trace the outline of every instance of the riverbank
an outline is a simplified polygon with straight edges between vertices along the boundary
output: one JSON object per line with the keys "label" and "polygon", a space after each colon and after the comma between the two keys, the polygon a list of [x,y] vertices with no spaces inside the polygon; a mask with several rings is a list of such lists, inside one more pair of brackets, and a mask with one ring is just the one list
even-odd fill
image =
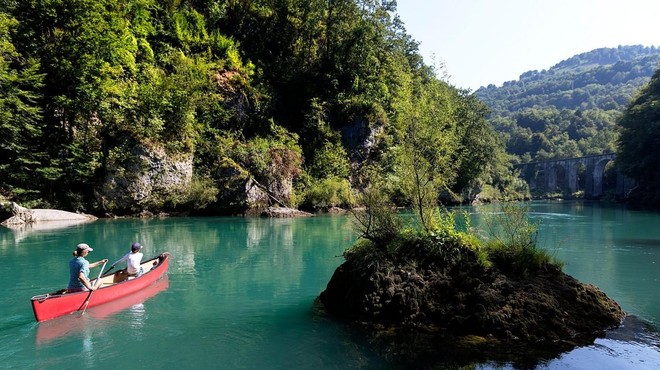
{"label": "riverbank", "polygon": [[[8,216],[0,225],[13,228],[17,227],[30,226],[37,224],[47,224],[52,225],[56,223],[81,223],[94,221],[99,218],[93,215],[77,213],[54,209],[29,209],[12,202],[6,202],[3,207]],[[247,216],[257,216],[275,218],[310,217],[314,214],[293,208],[283,207],[271,207],[244,214]],[[141,218],[164,217],[186,217],[191,215],[188,213],[164,213],[154,214],[148,211],[144,211],[137,214],[121,216],[106,214],[104,218]],[[334,211],[334,213],[339,213],[339,211]]]}

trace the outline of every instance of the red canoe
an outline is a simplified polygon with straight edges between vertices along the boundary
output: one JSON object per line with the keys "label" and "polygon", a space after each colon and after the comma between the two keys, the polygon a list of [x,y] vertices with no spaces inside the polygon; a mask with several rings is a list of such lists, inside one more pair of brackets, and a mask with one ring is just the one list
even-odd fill
{"label": "red canoe", "polygon": [[[118,299],[86,310],[84,315],[76,314],[66,315],[62,316],[55,320],[50,320],[46,322],[42,322],[37,326],[36,341],[36,345],[46,345],[55,340],[73,335],[78,335],[101,329],[113,323],[112,316],[122,311],[137,307],[168,288],[169,285],[167,273],[159,280],[139,291]],[[143,305],[142,309],[147,310]]]}
{"label": "red canoe", "polygon": [[[143,262],[141,265],[146,272],[139,277],[129,278],[123,270],[101,276],[98,289],[94,291],[86,307],[89,308],[113,301],[142,290],[159,280],[166,274],[169,264],[169,253],[164,253]],[[32,307],[36,320],[40,322],[82,310],[90,292],[86,291],[73,293],[66,293],[56,292],[38,295],[31,298]],[[92,279],[92,284],[97,285],[96,279]]]}

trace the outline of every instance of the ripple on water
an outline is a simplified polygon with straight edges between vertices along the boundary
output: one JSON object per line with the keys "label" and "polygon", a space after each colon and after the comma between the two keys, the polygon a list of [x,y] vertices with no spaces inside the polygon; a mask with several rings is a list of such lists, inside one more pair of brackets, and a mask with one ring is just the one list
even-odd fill
{"label": "ripple on water", "polygon": [[651,370],[660,369],[660,334],[651,326],[633,316],[629,316],[624,321],[621,327],[607,332],[606,337],[597,339],[593,345],[575,349],[538,368],[543,369],[584,369]]}

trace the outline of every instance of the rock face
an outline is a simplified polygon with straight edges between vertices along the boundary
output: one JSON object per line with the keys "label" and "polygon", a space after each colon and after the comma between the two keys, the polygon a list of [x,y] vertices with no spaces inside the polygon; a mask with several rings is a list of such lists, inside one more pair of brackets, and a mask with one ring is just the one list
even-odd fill
{"label": "rock face", "polygon": [[[271,180],[264,185],[258,182],[243,168],[229,158],[224,158],[219,167],[216,180],[220,188],[218,199],[221,208],[231,213],[240,213],[250,215],[259,215],[271,217],[289,217],[308,216],[308,213],[285,207],[285,203],[290,200],[293,189],[293,179],[292,175],[281,174],[271,176]],[[276,168],[272,163],[269,170],[276,172]],[[271,204],[278,204],[283,207],[272,207]]]}
{"label": "rock face", "polygon": [[582,284],[553,266],[522,274],[503,265],[487,268],[480,264],[473,250],[460,247],[450,247],[433,257],[411,256],[411,252],[369,254],[349,253],[344,263],[337,269],[319,299],[326,310],[331,314],[366,327],[371,338],[378,342],[384,343],[390,353],[405,354],[415,358],[437,355],[448,357],[462,351],[471,353],[466,357],[482,356],[489,350],[496,357],[513,351],[512,356],[517,355],[515,348],[522,347],[522,351],[541,348],[551,356],[576,345],[590,343],[606,329],[619,326],[625,315],[619,305],[594,286]]}
{"label": "rock face", "polygon": [[265,189],[257,184],[247,171],[234,161],[228,158],[224,158],[221,162],[217,173],[216,180],[219,185],[218,203],[222,212],[237,214],[241,213],[257,215],[267,208],[269,203],[269,199],[268,194]]}
{"label": "rock face", "polygon": [[157,211],[169,200],[181,200],[191,183],[193,171],[193,154],[179,154],[175,157],[169,155],[161,148],[150,148],[140,145],[136,145],[128,156],[122,160],[109,161],[107,166],[109,170],[104,183],[98,191],[98,198],[103,208],[112,212],[116,211],[134,213],[145,211]]}

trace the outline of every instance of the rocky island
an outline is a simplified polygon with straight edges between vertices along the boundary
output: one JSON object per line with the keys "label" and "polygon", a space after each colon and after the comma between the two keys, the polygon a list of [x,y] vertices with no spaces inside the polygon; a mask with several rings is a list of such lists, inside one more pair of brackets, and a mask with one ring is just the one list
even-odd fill
{"label": "rocky island", "polygon": [[338,267],[319,299],[327,313],[352,324],[362,332],[387,355],[395,360],[417,364],[435,359],[450,360],[461,366],[474,361],[499,361],[530,365],[542,359],[551,358],[576,346],[591,344],[608,329],[619,326],[625,316],[621,307],[595,286],[581,283],[561,270],[561,265],[535,258],[524,249],[491,249],[487,254],[455,237],[437,234],[408,237],[379,245],[369,241],[346,251],[344,263]]}

